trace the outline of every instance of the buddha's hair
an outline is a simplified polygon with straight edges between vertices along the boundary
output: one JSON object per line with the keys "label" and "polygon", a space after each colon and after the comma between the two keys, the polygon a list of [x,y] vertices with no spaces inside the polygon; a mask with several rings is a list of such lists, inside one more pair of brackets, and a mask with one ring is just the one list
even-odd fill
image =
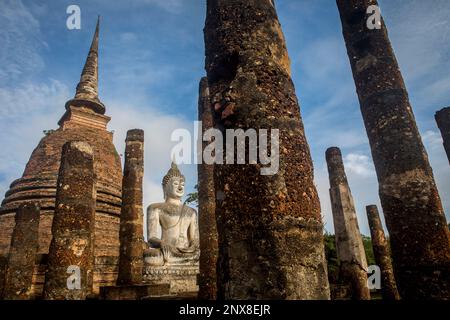
{"label": "buddha's hair", "polygon": [[172,162],[171,167],[163,178],[162,183],[163,188],[165,189],[166,186],[170,180],[170,179],[175,178],[181,178],[184,182],[185,178],[184,175],[182,175],[175,162]]}

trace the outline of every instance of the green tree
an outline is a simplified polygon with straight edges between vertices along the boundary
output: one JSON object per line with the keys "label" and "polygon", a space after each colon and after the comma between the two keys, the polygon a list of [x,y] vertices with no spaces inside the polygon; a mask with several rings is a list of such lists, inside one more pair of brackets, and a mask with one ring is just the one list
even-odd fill
{"label": "green tree", "polygon": [[187,194],[187,199],[186,197],[185,203],[188,205],[194,205],[198,206],[198,185],[195,185],[195,191],[191,193]]}
{"label": "green tree", "polygon": [[368,266],[376,264],[373,251],[372,241],[370,237],[363,235],[362,234],[362,238],[366,256]]}
{"label": "green tree", "polygon": [[327,233],[324,236],[325,253],[327,261],[328,269],[328,276],[330,283],[338,283],[339,277],[339,262],[338,262],[336,246],[335,241],[335,235]]}

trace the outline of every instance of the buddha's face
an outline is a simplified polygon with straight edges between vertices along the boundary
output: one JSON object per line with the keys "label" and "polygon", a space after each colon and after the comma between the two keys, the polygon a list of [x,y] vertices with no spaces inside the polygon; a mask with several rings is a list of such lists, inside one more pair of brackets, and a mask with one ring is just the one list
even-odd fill
{"label": "buddha's face", "polygon": [[180,199],[183,197],[184,193],[185,184],[184,179],[183,179],[179,177],[174,177],[169,180],[165,187],[165,193],[166,199],[169,198]]}

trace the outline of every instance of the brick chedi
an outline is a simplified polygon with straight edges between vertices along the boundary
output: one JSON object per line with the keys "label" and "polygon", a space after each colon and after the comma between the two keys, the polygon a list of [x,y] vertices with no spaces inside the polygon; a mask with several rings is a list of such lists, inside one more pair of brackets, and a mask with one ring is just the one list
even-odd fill
{"label": "brick chedi", "polygon": [[450,164],[450,107],[446,107],[436,113],[435,118],[438,126],[441,132],[443,140],[444,148],[446,152],[449,162]]}
{"label": "brick chedi", "polygon": [[354,202],[347,179],[340,149],[333,146],[326,151],[326,158],[329,175],[330,185],[330,194],[335,233],[337,252],[340,268],[340,275],[345,283],[350,285],[352,293],[352,298],[356,300],[370,300],[370,292],[367,283],[367,262],[362,239],[358,224]]}
{"label": "brick chedi", "polygon": [[[54,217],[52,225],[52,238],[49,250],[47,271],[45,275],[44,294],[44,299],[51,300],[84,300],[93,293],[94,249],[94,234],[96,197],[94,163],[94,154],[90,145],[85,142],[68,142],[63,146],[61,164],[58,177]],[[72,281],[68,280],[71,271],[73,274]],[[69,287],[70,283],[74,287]]]}
{"label": "brick chedi", "polygon": [[[95,238],[95,257],[96,271],[94,277],[94,286],[115,284],[119,251],[119,218],[120,214],[122,173],[120,158],[112,142],[112,133],[107,131],[107,124],[111,118],[104,115],[105,108],[98,98],[98,23],[85,66],[82,73],[80,82],[77,87],[76,96],[66,104],[66,111],[59,123],[59,129],[52,131],[48,131],[32,154],[26,166],[22,177],[12,183],[0,208],[0,255],[7,255],[14,224],[14,215],[20,205],[25,202],[31,201],[39,203],[41,210],[39,233],[39,254],[47,254],[51,239],[51,226],[55,205],[56,183],[60,163],[62,146],[69,141],[85,141],[93,147],[95,160],[94,167],[97,178],[96,186],[97,192]],[[43,275],[41,271],[35,278],[35,284],[38,291],[42,291]]]}
{"label": "brick chedi", "polygon": [[352,69],[363,117],[371,148],[374,163],[379,183],[379,194],[390,238],[395,275],[400,295],[404,299],[433,299],[450,298],[450,235],[432,170],[419,132],[408,96],[407,90],[388,36],[386,26],[382,18],[374,29],[369,29],[367,21],[371,16],[366,13],[369,6],[378,4],[376,0],[337,0],[343,29],[343,33]]}
{"label": "brick chedi", "polygon": [[395,280],[390,253],[389,245],[386,239],[377,206],[375,205],[366,206],[367,215],[371,234],[372,246],[376,264],[381,268],[381,291],[384,300],[399,300],[400,298]]}
{"label": "brick chedi", "polygon": [[[215,300],[217,296],[217,280],[216,271],[217,267],[218,247],[217,225],[215,211],[214,167],[213,164],[202,163],[198,165],[198,204],[199,212],[200,256],[199,291],[198,298],[205,300]],[[207,78],[202,78],[200,82],[198,107],[199,119],[202,123],[202,136],[209,129],[213,128],[213,119],[212,112],[210,105],[208,82]],[[202,141],[202,151],[208,144],[212,141]]]}
{"label": "brick chedi", "polygon": [[[231,145],[233,141],[226,141],[225,129],[267,129],[270,136],[279,129],[279,170],[273,174],[262,175],[263,162],[260,157],[256,163],[215,165],[216,213],[218,220],[219,248],[218,275],[218,298],[233,299],[329,299],[329,291],[323,243],[323,227],[319,200],[313,180],[313,165],[300,114],[299,106],[291,76],[290,63],[284,38],[274,5],[273,0],[208,0],[205,31],[206,65],[215,128],[222,130],[226,145]],[[277,140],[273,145],[276,151]]]}

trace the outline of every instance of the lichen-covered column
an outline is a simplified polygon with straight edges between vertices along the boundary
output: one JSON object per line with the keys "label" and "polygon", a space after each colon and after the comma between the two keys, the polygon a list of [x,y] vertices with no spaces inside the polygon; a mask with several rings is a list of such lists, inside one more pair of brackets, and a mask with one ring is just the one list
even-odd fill
{"label": "lichen-covered column", "polygon": [[143,264],[143,246],[144,242],[143,233],[143,185],[144,163],[144,131],[139,129],[136,129],[127,131],[124,169],[124,173],[122,187],[122,205],[120,221],[120,245],[119,272],[117,284],[124,285],[138,284],[142,282]]}
{"label": "lichen-covered column", "polygon": [[446,153],[450,164],[450,107],[446,107],[436,113],[435,118],[438,126],[441,132],[443,138],[443,142]]}
{"label": "lichen-covered column", "polygon": [[399,300],[400,296],[398,292],[393,270],[389,246],[385,236],[378,210],[377,205],[371,205],[366,207],[366,209],[371,235],[372,244],[375,260],[381,271],[381,282],[382,286],[381,288],[383,299],[388,300]]}
{"label": "lichen-covered column", "polygon": [[[300,114],[299,106],[290,74],[290,63],[284,38],[274,5],[272,0],[208,0],[205,32],[206,52],[206,67],[215,127],[222,131],[226,148],[229,156],[225,164],[215,164],[216,213],[218,221],[219,249],[218,274],[218,297],[228,299],[329,299],[329,291],[323,241],[323,227],[319,200],[313,179],[313,165]],[[237,129],[242,129],[250,136],[258,134],[257,148],[259,155],[254,164],[250,163],[249,145],[254,147],[255,139],[247,143],[241,138],[236,144],[233,135]],[[237,146],[246,148],[245,164],[230,164],[231,160],[245,160],[236,155]],[[267,162],[263,153],[271,157]],[[268,136],[263,135],[266,128]]]}
{"label": "lichen-covered column", "polygon": [[8,264],[6,269],[5,286],[3,296],[4,300],[25,300],[32,299],[32,281],[35,264],[36,256],[39,244],[38,240],[40,213],[40,209],[38,205],[34,203],[25,203],[20,206],[15,216],[15,225],[12,236],[8,260]]}
{"label": "lichen-covered column", "polygon": [[[217,225],[215,211],[214,167],[214,165],[203,162],[198,165],[198,199],[199,221],[200,247],[199,298],[205,300],[215,300],[217,297],[217,278],[216,274],[217,270],[218,246]],[[202,134],[209,129],[213,128],[213,121],[212,112],[210,108],[208,82],[207,78],[202,78],[199,87],[199,98],[198,107],[199,119],[202,123]],[[202,151],[208,144],[212,141],[202,141]]]}
{"label": "lichen-covered column", "polygon": [[345,282],[351,285],[352,291],[352,298],[356,300],[370,300],[370,293],[367,283],[367,262],[354,204],[353,198],[348,183],[340,149],[333,146],[326,151],[326,158],[329,175],[330,187],[330,194],[334,225],[338,260],[340,263],[340,274]]}
{"label": "lichen-covered column", "polygon": [[52,225],[52,239],[49,251],[47,271],[45,276],[44,293],[44,299],[53,300],[83,300],[91,294],[92,290],[93,265],[94,261],[93,242],[94,242],[95,206],[96,197],[93,150],[90,145],[84,142],[67,142],[63,147],[57,185],[55,212]]}
{"label": "lichen-covered column", "polygon": [[379,182],[379,192],[382,206],[390,236],[394,270],[400,294],[403,299],[431,299],[450,298],[450,237],[441,202],[432,171],[417,127],[404,82],[394,53],[390,43],[384,20],[380,20],[380,29],[369,30],[367,20],[372,17],[366,13],[369,5],[378,5],[376,0],[337,0],[343,28],[343,32],[351,65],[365,125]]}

